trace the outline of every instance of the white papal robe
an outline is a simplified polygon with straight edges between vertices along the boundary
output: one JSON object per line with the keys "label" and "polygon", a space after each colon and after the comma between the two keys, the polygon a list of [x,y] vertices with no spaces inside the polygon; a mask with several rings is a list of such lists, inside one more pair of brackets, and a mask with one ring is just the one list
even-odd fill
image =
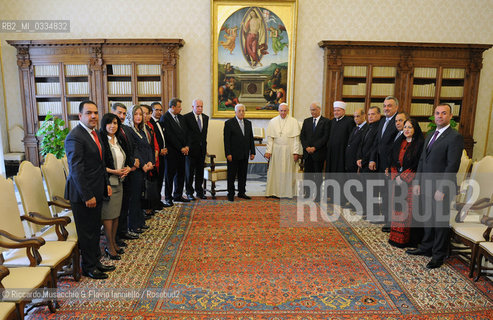
{"label": "white papal robe", "polygon": [[300,126],[297,120],[291,116],[287,116],[283,120],[279,115],[270,121],[267,130],[267,146],[266,153],[270,153],[271,155],[267,176],[266,196],[288,197],[289,198],[293,197],[296,193],[295,191],[296,179],[299,167],[298,163],[294,161],[294,154],[302,155],[302,147],[300,141]]}

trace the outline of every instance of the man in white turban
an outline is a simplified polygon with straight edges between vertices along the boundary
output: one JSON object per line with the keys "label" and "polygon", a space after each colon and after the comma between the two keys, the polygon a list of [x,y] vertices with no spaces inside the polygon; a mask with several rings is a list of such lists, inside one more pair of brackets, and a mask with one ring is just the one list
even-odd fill
{"label": "man in white turban", "polygon": [[265,157],[270,160],[267,176],[266,196],[271,196],[287,198],[292,198],[295,194],[296,175],[298,170],[298,161],[302,153],[302,149],[300,141],[300,127],[298,121],[289,115],[289,106],[285,103],[279,104],[279,115],[270,120],[267,129],[267,147]]}
{"label": "man in white turban", "polygon": [[[330,122],[330,129],[329,138],[327,146],[326,167],[326,172],[329,173],[326,177],[339,180],[341,188],[346,176],[343,174],[345,171],[345,150],[347,146],[350,135],[355,125],[354,121],[352,118],[345,116],[346,103],[342,101],[335,101],[333,104],[334,117]],[[338,204],[344,205],[347,202],[342,193],[338,199],[340,200]],[[328,189],[328,195],[332,200],[333,203],[335,195]]]}

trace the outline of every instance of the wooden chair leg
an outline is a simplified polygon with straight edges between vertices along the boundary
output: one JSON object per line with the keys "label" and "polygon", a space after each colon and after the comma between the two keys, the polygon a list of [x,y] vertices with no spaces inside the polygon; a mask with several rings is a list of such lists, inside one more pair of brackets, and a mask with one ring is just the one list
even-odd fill
{"label": "wooden chair leg", "polygon": [[482,267],[482,261],[483,255],[480,248],[477,259],[477,274],[473,281],[477,282],[478,281],[481,275]]}
{"label": "wooden chair leg", "polygon": [[478,250],[478,244],[474,244],[471,249],[471,253],[470,266],[469,278],[472,278],[474,273],[476,259],[476,255]]}
{"label": "wooden chair leg", "polygon": [[[53,268],[51,270],[51,279],[47,282],[46,286],[50,289],[55,289],[56,292],[58,276],[57,278],[58,271]],[[59,306],[57,298],[55,297],[52,302],[52,300],[51,299],[47,301],[47,305],[50,311],[50,312],[55,313],[57,308],[59,308]]]}
{"label": "wooden chair leg", "polygon": [[216,193],[215,189],[216,189],[215,181],[211,181],[211,191],[212,199],[216,199]]}

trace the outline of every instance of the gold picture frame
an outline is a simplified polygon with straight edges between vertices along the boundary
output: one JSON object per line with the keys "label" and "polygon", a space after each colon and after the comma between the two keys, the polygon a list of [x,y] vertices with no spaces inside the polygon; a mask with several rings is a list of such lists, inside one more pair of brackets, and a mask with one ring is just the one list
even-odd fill
{"label": "gold picture frame", "polygon": [[238,103],[245,104],[248,118],[264,118],[269,119],[279,114],[277,108],[280,103],[285,102],[289,104],[293,101],[295,65],[296,33],[298,0],[250,1],[211,0],[212,42],[213,99],[212,108],[212,116],[218,118],[225,118],[234,116],[234,106]]}

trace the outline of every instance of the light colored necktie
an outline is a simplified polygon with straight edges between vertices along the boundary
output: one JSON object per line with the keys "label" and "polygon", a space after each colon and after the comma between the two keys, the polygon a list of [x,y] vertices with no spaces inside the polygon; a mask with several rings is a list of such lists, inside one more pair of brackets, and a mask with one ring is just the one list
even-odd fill
{"label": "light colored necktie", "polygon": [[181,126],[179,120],[177,116],[178,115],[174,115],[175,122],[177,123],[180,128]]}
{"label": "light colored necktie", "polygon": [[398,141],[397,140],[400,136],[402,133],[402,131],[399,131],[394,140],[394,141]]}
{"label": "light colored necktie", "polygon": [[243,120],[239,120],[241,121],[238,123],[240,123],[240,127],[243,134],[244,135],[245,135],[244,124]]}
{"label": "light colored necktie", "polygon": [[200,116],[197,116],[197,121],[200,133],[201,131],[202,133],[202,124],[200,118]]}
{"label": "light colored necktie", "polygon": [[384,124],[381,135],[382,137],[390,120],[390,118],[387,118]]}

